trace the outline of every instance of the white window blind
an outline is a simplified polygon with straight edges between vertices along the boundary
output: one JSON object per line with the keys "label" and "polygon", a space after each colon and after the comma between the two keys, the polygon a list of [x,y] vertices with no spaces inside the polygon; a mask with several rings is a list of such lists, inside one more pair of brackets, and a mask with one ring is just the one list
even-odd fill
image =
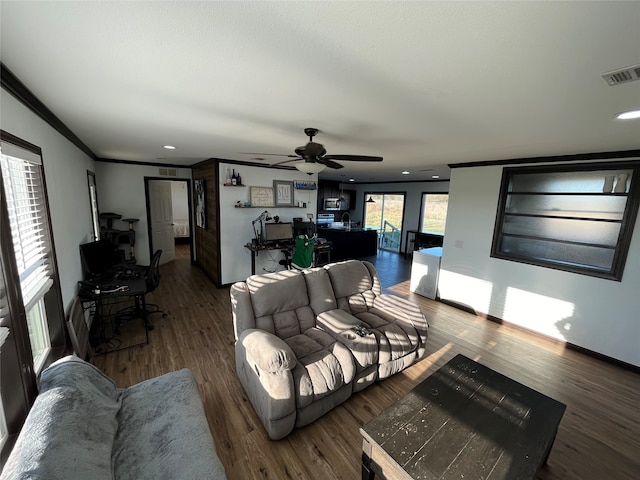
{"label": "white window blind", "polygon": [[2,279],[0,274],[0,347],[8,334],[8,328],[6,328],[8,324],[8,303],[6,295],[6,291]]}
{"label": "white window blind", "polygon": [[49,255],[50,250],[46,220],[46,213],[43,196],[43,185],[41,173],[41,159],[39,155],[11,144],[0,142],[1,152],[0,157],[5,196],[7,203],[14,248],[25,310],[29,311],[42,296],[47,293],[53,284]]}

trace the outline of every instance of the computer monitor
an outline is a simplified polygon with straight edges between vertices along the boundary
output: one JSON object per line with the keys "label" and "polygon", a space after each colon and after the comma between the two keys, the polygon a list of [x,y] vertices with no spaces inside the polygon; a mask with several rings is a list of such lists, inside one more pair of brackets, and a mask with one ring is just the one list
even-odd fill
{"label": "computer monitor", "polygon": [[301,235],[306,235],[310,237],[316,233],[316,223],[307,221],[302,221],[294,220],[294,237]]}
{"label": "computer monitor", "polygon": [[83,270],[86,278],[93,276],[98,276],[103,274],[113,267],[122,262],[122,255],[109,240],[101,240],[80,245],[80,253]]}
{"label": "computer monitor", "polygon": [[293,240],[293,227],[292,223],[266,223],[264,226],[264,241],[267,242],[289,241]]}

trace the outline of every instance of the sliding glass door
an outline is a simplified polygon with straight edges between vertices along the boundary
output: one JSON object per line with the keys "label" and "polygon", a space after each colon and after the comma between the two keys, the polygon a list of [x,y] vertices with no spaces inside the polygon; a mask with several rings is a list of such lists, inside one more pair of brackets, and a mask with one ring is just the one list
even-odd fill
{"label": "sliding glass door", "polygon": [[378,246],[380,249],[399,252],[401,242],[405,197],[405,193],[367,193],[365,205],[365,228],[378,229]]}

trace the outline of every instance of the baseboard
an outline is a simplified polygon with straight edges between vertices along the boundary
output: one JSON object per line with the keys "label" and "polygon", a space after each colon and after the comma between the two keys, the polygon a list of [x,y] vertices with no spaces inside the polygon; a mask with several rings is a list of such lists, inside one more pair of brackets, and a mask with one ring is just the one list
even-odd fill
{"label": "baseboard", "polygon": [[640,367],[600,353],[594,351],[580,346],[551,337],[545,335],[541,333],[513,323],[507,322],[500,318],[492,315],[476,311],[475,309],[468,305],[449,300],[439,299],[437,301],[454,307],[493,322],[506,325],[526,332],[555,343],[563,345],[568,349],[584,354],[591,357],[636,373],[640,374]]}

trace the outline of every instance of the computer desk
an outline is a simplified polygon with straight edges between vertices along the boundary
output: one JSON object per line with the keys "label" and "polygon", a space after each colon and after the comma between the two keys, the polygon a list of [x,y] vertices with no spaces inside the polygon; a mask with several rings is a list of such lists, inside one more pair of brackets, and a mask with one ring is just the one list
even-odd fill
{"label": "computer desk", "polygon": [[[269,245],[257,245],[253,243],[247,243],[244,247],[251,251],[251,274],[255,276],[255,260],[259,253],[263,251],[285,250],[292,253],[295,248],[295,244]],[[322,265],[330,263],[330,254],[332,247],[331,242],[326,242],[322,244],[315,243],[314,248],[314,264],[317,266],[322,266],[317,259],[322,255],[326,255],[326,261],[322,262]]]}
{"label": "computer desk", "polygon": [[[145,296],[147,292],[146,280],[143,275],[138,278],[120,278],[102,279],[90,282],[78,282],[81,286],[79,297],[84,309],[86,304],[93,304],[95,308],[93,313],[92,328],[95,322],[99,322],[96,326],[100,329],[99,344],[94,348],[95,356],[149,344],[149,330],[153,329],[149,322],[147,317]],[[99,345],[107,343],[110,339],[107,335],[108,318],[113,316],[112,322],[115,324],[110,326],[116,334],[118,333],[117,312],[105,314],[105,305],[110,307],[119,303],[129,303],[132,299],[134,303],[134,314],[143,321],[145,333],[145,341],[123,347],[101,349]],[[89,283],[96,287],[90,290],[85,286]],[[113,289],[108,289],[112,286],[119,288]]]}

